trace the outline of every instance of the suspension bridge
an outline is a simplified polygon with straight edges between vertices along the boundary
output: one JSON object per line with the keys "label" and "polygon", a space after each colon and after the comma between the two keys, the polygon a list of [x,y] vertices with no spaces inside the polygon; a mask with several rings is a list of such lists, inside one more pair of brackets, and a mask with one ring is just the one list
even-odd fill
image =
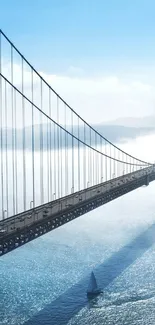
{"label": "suspension bridge", "polygon": [[26,59],[4,33],[0,29],[0,256],[84,214],[104,204],[144,185],[148,185],[151,181],[155,180],[155,165],[132,156],[109,141],[89,124],[61,98],[44,78]]}

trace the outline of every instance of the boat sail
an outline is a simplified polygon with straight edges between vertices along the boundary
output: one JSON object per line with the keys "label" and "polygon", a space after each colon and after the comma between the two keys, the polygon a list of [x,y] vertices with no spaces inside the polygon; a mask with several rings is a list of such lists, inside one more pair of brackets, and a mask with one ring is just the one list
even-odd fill
{"label": "boat sail", "polygon": [[102,291],[98,288],[97,283],[95,276],[93,272],[91,272],[90,280],[87,291],[87,296],[94,296],[100,294]]}

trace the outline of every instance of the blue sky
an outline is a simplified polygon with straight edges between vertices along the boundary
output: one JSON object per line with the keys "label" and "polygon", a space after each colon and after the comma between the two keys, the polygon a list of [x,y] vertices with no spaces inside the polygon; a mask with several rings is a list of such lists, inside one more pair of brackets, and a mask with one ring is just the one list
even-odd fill
{"label": "blue sky", "polygon": [[[28,60],[39,72],[43,73],[45,77],[52,86],[76,111],[91,123],[129,116],[138,117],[155,114],[155,18],[155,0],[32,0],[7,0],[1,1],[0,10],[0,27]],[[15,66],[17,80],[19,73],[19,67]]]}
{"label": "blue sky", "polygon": [[155,7],[155,0],[53,0],[28,0],[24,1],[18,0],[6,0],[1,2],[0,13],[0,24],[2,29],[17,46],[26,57],[40,69],[51,72],[61,72],[68,68],[68,66],[75,66],[98,72],[103,68],[114,69],[118,66],[134,64],[149,64],[154,61],[155,55],[155,21],[154,17]]}

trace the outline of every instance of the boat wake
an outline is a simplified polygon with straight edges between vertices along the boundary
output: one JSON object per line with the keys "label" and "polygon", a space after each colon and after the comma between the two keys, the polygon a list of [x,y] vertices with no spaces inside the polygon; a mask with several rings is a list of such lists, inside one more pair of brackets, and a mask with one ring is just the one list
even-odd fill
{"label": "boat wake", "polygon": [[146,301],[155,297],[155,290],[154,292],[150,292],[130,293],[131,294],[125,292],[120,294],[109,294],[105,292],[106,293],[101,294],[99,299],[97,298],[96,298],[89,304],[89,308],[106,308],[114,306],[120,306],[129,303],[136,303],[142,301]]}

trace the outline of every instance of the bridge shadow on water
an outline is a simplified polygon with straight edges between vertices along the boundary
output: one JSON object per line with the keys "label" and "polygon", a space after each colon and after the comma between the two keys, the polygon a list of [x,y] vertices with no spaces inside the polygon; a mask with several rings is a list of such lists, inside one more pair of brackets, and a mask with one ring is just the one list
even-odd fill
{"label": "bridge shadow on water", "polygon": [[[42,324],[47,325],[66,325],[69,321],[72,318],[84,307],[88,304],[86,293],[87,288],[90,275],[90,272],[88,275],[57,298],[49,304],[42,310],[36,315],[23,324],[26,325],[38,325]],[[148,228],[148,229],[138,236],[127,245],[122,248],[105,261],[94,270],[96,275],[99,286],[103,289],[105,288],[117,277],[128,267],[145,253],[155,242],[155,223]]]}

